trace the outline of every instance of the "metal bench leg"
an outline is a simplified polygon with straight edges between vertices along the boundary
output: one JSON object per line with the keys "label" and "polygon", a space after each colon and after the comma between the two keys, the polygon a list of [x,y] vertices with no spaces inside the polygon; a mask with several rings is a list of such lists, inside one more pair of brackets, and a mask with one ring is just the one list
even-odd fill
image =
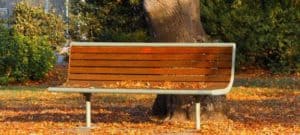
{"label": "metal bench leg", "polygon": [[84,93],[86,104],[86,127],[89,128],[91,127],[91,93]]}
{"label": "metal bench leg", "polygon": [[199,101],[197,101],[195,105],[196,113],[195,112],[196,117],[195,115],[195,120],[196,130],[200,130],[201,126],[201,120],[200,116],[201,112],[200,113],[201,109],[201,106]]}

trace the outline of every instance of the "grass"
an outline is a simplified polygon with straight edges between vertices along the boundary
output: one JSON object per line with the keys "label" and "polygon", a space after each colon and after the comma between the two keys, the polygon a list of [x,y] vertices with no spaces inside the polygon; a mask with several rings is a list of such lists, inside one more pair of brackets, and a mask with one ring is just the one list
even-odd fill
{"label": "grass", "polygon": [[0,91],[6,90],[13,91],[27,90],[28,92],[28,90],[31,91],[38,91],[47,89],[47,86],[1,86],[0,84]]}
{"label": "grass", "polygon": [[235,80],[234,86],[255,87],[262,88],[272,88],[289,89],[300,89],[300,77],[257,77],[255,78],[239,78]]}
{"label": "grass", "polygon": [[[194,122],[171,122],[159,123],[151,121],[149,113],[151,111],[151,107],[156,95],[94,94],[92,100],[92,114],[94,128],[90,132],[94,134],[183,134],[187,133],[192,134],[272,134],[300,134],[299,119],[297,119],[297,106],[299,106],[300,89],[298,83],[298,78],[256,78],[252,79],[237,80],[233,89],[227,96],[230,112],[227,120],[220,121],[212,120],[203,121],[202,127],[201,131],[194,131]],[[79,127],[85,125],[84,104],[83,96],[77,93],[53,93],[47,91],[45,87],[22,87],[11,86],[4,87],[0,87],[0,134],[76,134],[84,131]]]}

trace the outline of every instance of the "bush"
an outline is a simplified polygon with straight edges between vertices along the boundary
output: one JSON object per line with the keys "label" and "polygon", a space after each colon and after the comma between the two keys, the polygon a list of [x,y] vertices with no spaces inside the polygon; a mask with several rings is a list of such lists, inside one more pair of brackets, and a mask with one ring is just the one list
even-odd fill
{"label": "bush", "polygon": [[106,0],[86,0],[86,2],[80,2],[80,0],[75,0],[71,2],[71,11],[72,15],[71,24],[71,36],[73,40],[101,41],[120,42],[134,42],[138,41],[140,42],[149,40],[149,35],[147,29],[142,2],[139,0],[120,0],[116,1]]}
{"label": "bush", "polygon": [[30,37],[18,34],[11,29],[6,27],[0,26],[0,76],[0,80],[2,84],[8,83],[8,80],[11,79],[20,82],[30,79],[35,80],[41,79],[53,66],[55,62],[55,57],[52,49],[47,38],[39,37]]}
{"label": "bush", "polygon": [[11,27],[3,26],[0,22],[0,84],[6,84],[10,81],[14,81],[21,82],[28,80],[38,80],[44,77],[47,72],[54,66],[55,62],[55,57],[53,48],[61,45],[64,41],[64,25],[62,19],[53,13],[46,14],[41,7],[32,7],[23,2],[21,2],[16,5],[12,16],[10,19],[10,23]]}
{"label": "bush", "polygon": [[12,22],[11,23],[16,33],[29,37],[37,37],[41,36],[45,37],[49,41],[52,46],[57,47],[61,46],[65,41],[64,34],[65,26],[63,21],[62,18],[51,12],[47,13],[45,13],[42,7],[34,7],[29,5],[25,2],[19,2],[14,9],[13,14],[11,18]]}
{"label": "bush", "polygon": [[290,73],[299,71],[300,67],[299,65],[300,61],[300,28],[299,24],[300,20],[300,3],[295,0],[276,0],[272,1],[258,0],[251,1],[243,0],[201,0],[201,4],[202,22],[207,33],[214,39],[220,39],[227,42],[237,42],[237,64],[238,68],[252,66],[261,67],[275,72]]}
{"label": "bush", "polygon": [[9,81],[9,78],[6,76],[2,76],[4,77],[0,77],[0,86],[3,85],[7,85]]}
{"label": "bush", "polygon": [[1,23],[0,26],[0,79],[0,84],[4,84],[7,83],[7,79],[9,75],[10,77],[11,71],[10,65],[11,65],[14,63],[11,61],[13,57],[13,54],[10,53],[12,52],[8,50],[11,50],[9,49],[12,45],[13,40],[10,33],[10,30],[2,25]]}

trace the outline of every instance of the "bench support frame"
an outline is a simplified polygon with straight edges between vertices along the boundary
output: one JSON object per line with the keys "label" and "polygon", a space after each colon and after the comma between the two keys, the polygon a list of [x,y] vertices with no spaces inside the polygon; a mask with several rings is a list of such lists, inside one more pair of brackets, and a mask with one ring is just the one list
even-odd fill
{"label": "bench support frame", "polygon": [[89,93],[83,93],[84,97],[85,97],[86,107],[86,127],[89,128],[91,127],[91,95],[93,94]]}
{"label": "bench support frame", "polygon": [[195,102],[196,100],[195,105],[195,124],[196,130],[200,130],[201,126],[201,106],[200,102],[201,98],[200,100],[199,96],[195,96]]}
{"label": "bench support frame", "polygon": [[[86,107],[86,128],[91,128],[91,101],[92,93],[83,93],[84,99],[85,97]],[[201,106],[200,101],[197,97],[196,99],[195,108],[195,124],[196,130],[200,130],[201,128]]]}
{"label": "bench support frame", "polygon": [[198,102],[197,101],[195,105],[196,111],[195,109],[196,113],[195,112],[196,117],[194,118],[196,118],[195,122],[196,126],[196,128],[198,131],[201,127],[201,120],[200,116],[201,112],[201,104]]}

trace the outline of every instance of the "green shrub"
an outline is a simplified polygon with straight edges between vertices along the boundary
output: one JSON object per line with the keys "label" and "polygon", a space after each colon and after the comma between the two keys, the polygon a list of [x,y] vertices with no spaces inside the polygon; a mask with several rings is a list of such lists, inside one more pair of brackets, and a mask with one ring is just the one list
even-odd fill
{"label": "green shrub", "polygon": [[11,27],[4,26],[0,23],[0,84],[7,84],[9,80],[13,81],[22,82],[28,80],[38,80],[44,77],[47,72],[52,68],[55,63],[55,57],[53,48],[61,45],[64,41],[64,25],[62,19],[53,13],[46,14],[41,7],[32,7],[23,2],[19,2],[16,6],[10,19],[10,23]]}
{"label": "green shrub", "polygon": [[13,60],[12,62],[13,57],[13,53],[12,55],[10,49],[11,48],[13,41],[12,37],[10,33],[11,33],[10,29],[9,29],[5,27],[1,24],[0,25],[0,77],[1,79],[0,83],[3,84],[7,83],[7,77],[10,76],[12,68],[11,70],[10,65],[13,65]]}
{"label": "green shrub", "polygon": [[275,72],[290,73],[299,71],[300,67],[299,65],[300,61],[300,38],[300,3],[295,0],[276,0],[272,1],[258,0],[249,1],[245,0],[201,0],[201,5],[202,21],[206,31],[212,38],[228,42],[233,42],[237,43],[237,64],[238,68],[251,66],[262,67]]}
{"label": "green shrub", "polygon": [[4,27],[0,25],[0,77],[1,83],[8,83],[9,78],[16,81],[21,82],[29,79],[33,80],[37,80],[42,78],[53,66],[55,62],[55,57],[52,49],[47,38],[39,37],[30,37],[18,34],[9,28]]}
{"label": "green shrub", "polygon": [[106,0],[88,0],[85,2],[80,2],[80,0],[71,1],[71,27],[70,25],[71,30],[70,32],[73,40],[101,41],[120,42],[134,42],[138,41],[140,42],[149,40],[149,36],[145,19],[144,14],[142,3],[140,0],[120,0],[116,1]]}
{"label": "green shrub", "polygon": [[65,41],[64,34],[65,26],[63,21],[62,18],[51,12],[47,13],[45,13],[42,7],[34,7],[29,5],[25,2],[18,2],[13,10],[13,14],[11,18],[11,23],[15,32],[21,35],[32,37],[42,36],[47,38],[51,45],[57,47],[57,46],[61,46]]}
{"label": "green shrub", "polygon": [[13,76],[19,81],[28,80],[26,79],[36,80],[41,79],[53,66],[55,62],[55,59],[53,51],[51,47],[47,38],[39,37],[29,37],[21,35],[15,35],[14,38],[15,43],[17,50],[15,50],[15,57],[17,58],[15,61],[16,63],[14,67],[14,71]]}
{"label": "green shrub", "polygon": [[9,78],[6,76],[2,76],[4,77],[0,77],[0,86],[3,85],[7,85],[9,81]]}

